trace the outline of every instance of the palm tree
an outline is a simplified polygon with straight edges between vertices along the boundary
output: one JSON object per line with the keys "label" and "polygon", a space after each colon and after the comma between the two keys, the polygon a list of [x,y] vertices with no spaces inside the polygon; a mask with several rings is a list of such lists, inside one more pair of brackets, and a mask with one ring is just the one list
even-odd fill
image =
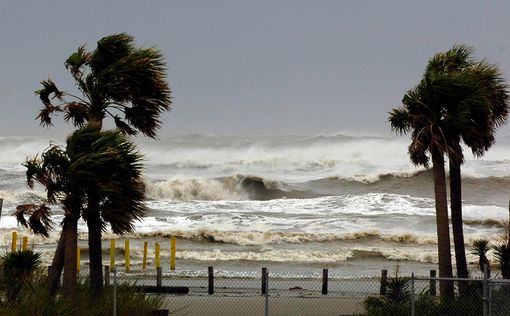
{"label": "palm tree", "polygon": [[[74,177],[69,172],[71,162],[65,151],[57,146],[52,146],[41,155],[41,159],[35,158],[27,160],[24,165],[27,169],[27,185],[32,189],[36,181],[46,188],[46,201],[41,204],[26,204],[17,206],[15,214],[20,224],[31,229],[35,233],[47,237],[53,223],[51,219],[51,209],[48,205],[60,203],[63,205],[64,215],[63,226],[60,238],[63,242],[57,254],[65,258],[52,262],[64,269],[63,291],[65,299],[69,301],[76,295],[76,279],[77,275],[76,264],[77,232],[77,224],[80,214],[84,198],[83,190],[78,187]],[[57,284],[51,283],[50,288],[51,292],[55,291]]]}
{"label": "palm tree", "polygon": [[[60,240],[64,241],[61,251],[64,255],[64,295],[69,299],[73,300],[76,289],[76,269],[77,223],[80,216],[86,218],[88,194],[91,186],[97,190],[104,221],[110,223],[113,231],[120,234],[134,231],[133,221],[140,219],[144,214],[146,209],[142,203],[144,199],[144,193],[141,175],[141,155],[137,152],[135,147],[127,138],[117,131],[98,132],[95,127],[84,127],[76,131],[68,138],[65,150],[57,146],[53,146],[41,155],[41,160],[36,158],[30,159],[26,162],[27,172],[27,182],[29,187],[33,187],[35,181],[43,185],[47,192],[47,202],[42,205],[24,205],[18,206],[16,215],[20,223],[31,228],[35,232],[46,236],[51,228],[50,209],[47,205],[61,203],[64,209],[64,215],[63,227]],[[54,260],[58,257],[62,253],[56,253]],[[27,215],[29,220],[24,220]]]}
{"label": "palm tree", "polygon": [[440,72],[446,75],[450,74],[463,73],[470,77],[473,82],[478,84],[476,93],[479,97],[460,100],[458,108],[449,108],[450,116],[457,116],[458,124],[452,132],[452,139],[457,150],[457,156],[449,156],[451,215],[456,260],[457,276],[463,278],[468,278],[468,273],[463,232],[461,181],[461,165],[464,160],[460,144],[461,140],[470,148],[475,156],[480,157],[495,143],[495,130],[507,120],[509,109],[509,98],[506,84],[502,78],[501,71],[497,65],[490,64],[483,60],[477,61],[472,57],[473,49],[462,45],[456,45],[450,50],[436,54],[428,63],[426,72]]}
{"label": "palm tree", "polygon": [[[401,135],[411,132],[411,143],[407,149],[411,160],[416,165],[428,166],[432,159],[434,185],[439,265],[439,276],[445,278],[452,277],[451,249],[450,244],[444,155],[456,161],[460,160],[458,144],[454,141],[456,134],[452,133],[459,122],[459,117],[451,114],[454,110],[460,109],[459,99],[473,103],[478,98],[474,92],[476,84],[471,81],[469,77],[462,73],[452,74],[446,74],[439,72],[425,72],[421,80],[416,87],[410,90],[404,95],[401,107],[394,109],[390,112],[389,121],[393,130]],[[449,282],[441,282],[440,287],[441,296],[447,299],[453,297],[453,285]]]}
{"label": "palm tree", "polygon": [[490,248],[489,247],[489,241],[484,239],[478,239],[473,242],[473,244],[471,248],[471,253],[474,255],[478,256],[479,260],[478,261],[478,266],[481,272],[484,273],[484,267],[487,267],[487,270],[490,276],[490,263],[486,255]]}
{"label": "palm tree", "polygon": [[[38,116],[42,125],[52,125],[52,115],[64,112],[64,120],[78,127],[87,124],[101,130],[106,117],[112,118],[117,128],[124,133],[134,135],[139,132],[154,139],[161,123],[159,117],[162,112],[171,109],[171,91],[165,79],[166,73],[165,62],[160,52],[154,48],[137,48],[133,43],[133,38],[126,33],[107,36],[98,41],[96,50],[90,52],[86,51],[84,46],[79,47],[66,61],[65,65],[75,80],[81,96],[59,90],[54,82],[49,79],[42,82],[42,89],[37,92],[44,106]],[[90,279],[92,289],[99,293],[102,289],[103,280],[102,269],[101,232],[104,226],[104,222],[109,220],[101,212],[108,205],[101,205],[101,194],[93,186],[89,186],[86,217],[89,233]],[[58,104],[52,102],[56,99]]]}
{"label": "palm tree", "polygon": [[510,279],[510,249],[507,244],[502,243],[504,244],[500,244],[492,246],[492,248],[494,251],[494,255],[497,261],[504,279]]}

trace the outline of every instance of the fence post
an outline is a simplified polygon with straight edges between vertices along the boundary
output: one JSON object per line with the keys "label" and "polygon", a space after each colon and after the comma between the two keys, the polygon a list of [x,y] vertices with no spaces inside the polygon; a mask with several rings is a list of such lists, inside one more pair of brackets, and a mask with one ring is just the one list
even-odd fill
{"label": "fence post", "polygon": [[170,266],[171,270],[175,270],[176,262],[176,237],[173,236],[171,239],[171,251],[170,262]]}
{"label": "fence post", "polygon": [[385,295],[386,293],[387,275],[388,270],[381,270],[380,290],[380,295]]}
{"label": "fence post", "polygon": [[110,286],[110,267],[107,265],[105,265],[104,268],[104,285],[106,286]]}
{"label": "fence post", "polygon": [[265,293],[265,316],[269,316],[269,273],[266,267],[265,274],[265,281],[266,279],[265,285],[265,289],[264,287]]}
{"label": "fence post", "polygon": [[157,267],[157,287],[161,287],[162,285],[162,267]]}
{"label": "fence post", "polygon": [[488,298],[489,299],[488,306],[488,315],[491,316],[492,316],[492,290],[494,282],[493,284],[489,278],[488,283],[489,281],[488,287],[489,291]]}
{"label": "fence post", "polygon": [[18,232],[14,231],[13,230],[12,235],[11,248],[11,252],[13,252],[13,253],[17,251],[17,233]]}
{"label": "fence post", "polygon": [[27,251],[28,249],[28,237],[26,236],[24,236],[22,240],[22,251]]}
{"label": "fence post", "polygon": [[147,260],[148,244],[147,240],[146,242],[145,240],[144,245],[143,255],[142,266],[142,271],[145,272],[146,268]]}
{"label": "fence post", "polygon": [[125,242],[125,270],[126,272],[130,272],[130,243],[129,239],[126,239]]}
{"label": "fence post", "polygon": [[0,220],[1,218],[2,209],[3,203],[3,198],[0,198]]}
{"label": "fence post", "polygon": [[264,267],[262,269],[262,277],[261,291],[263,295],[266,294],[267,278],[267,269],[268,268]]}
{"label": "fence post", "polygon": [[436,296],[436,270],[430,270],[430,279],[429,292],[431,296]]}
{"label": "fence post", "polygon": [[211,266],[209,267],[208,268],[208,294],[214,294],[214,276],[213,267]]}
{"label": "fence post", "polygon": [[322,282],[322,295],[327,295],[328,293],[328,269],[323,269]]}
{"label": "fence post", "polygon": [[488,285],[487,287],[488,279],[488,269],[487,264],[484,264],[483,269],[484,269],[483,282],[483,316],[487,316],[488,314],[488,305],[487,294]]}
{"label": "fence post", "polygon": [[77,270],[78,274],[80,272],[81,264],[81,251],[80,247],[77,247],[77,252],[76,250],[77,259],[76,257],[77,263],[76,261],[77,265]]}
{"label": "fence post", "polygon": [[160,245],[159,243],[155,243],[155,264],[157,270],[160,266]]}
{"label": "fence post", "polygon": [[117,300],[116,296],[117,292],[117,283],[116,274],[116,270],[115,266],[112,267],[113,277],[113,316],[117,316]]}
{"label": "fence post", "polygon": [[110,266],[112,270],[115,266],[115,239],[111,239],[110,242]]}
{"label": "fence post", "polygon": [[411,316],[415,316],[415,284],[414,271],[411,276]]}

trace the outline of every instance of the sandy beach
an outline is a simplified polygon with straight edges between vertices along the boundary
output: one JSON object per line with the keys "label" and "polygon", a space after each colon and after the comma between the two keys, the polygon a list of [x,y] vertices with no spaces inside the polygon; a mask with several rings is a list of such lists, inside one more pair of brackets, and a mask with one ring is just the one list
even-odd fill
{"label": "sandy beach", "polygon": [[[199,315],[203,316],[208,315],[213,315],[234,316],[243,315],[247,316],[264,315],[265,297],[251,297],[203,296],[188,296],[169,296],[164,299],[165,308],[169,310],[170,315]],[[301,298],[279,297],[269,297],[269,314],[282,316],[307,315],[335,316],[344,315],[357,315],[363,313],[362,301],[358,299],[333,297],[331,298]]]}

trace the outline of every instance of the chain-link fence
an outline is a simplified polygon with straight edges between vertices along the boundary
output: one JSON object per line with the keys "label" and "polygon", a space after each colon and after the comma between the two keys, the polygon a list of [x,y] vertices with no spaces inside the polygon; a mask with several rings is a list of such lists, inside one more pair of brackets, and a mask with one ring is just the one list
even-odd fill
{"label": "chain-link fence", "polygon": [[[4,272],[0,281],[0,315],[130,315],[336,315],[510,315],[510,281],[495,278],[449,279],[430,277],[401,276],[387,277],[385,273],[380,276],[347,277],[328,273],[326,269],[313,273],[284,273],[272,272],[264,268],[258,271],[240,272],[224,271],[210,267],[201,271],[172,270],[164,271],[160,268],[150,272],[125,272],[105,267],[104,287],[101,293],[91,292],[87,271],[81,271],[76,292],[71,299],[63,292],[62,283],[55,293],[48,293],[46,270],[29,275],[6,278]],[[454,286],[454,297],[440,298],[440,288],[448,283]]]}

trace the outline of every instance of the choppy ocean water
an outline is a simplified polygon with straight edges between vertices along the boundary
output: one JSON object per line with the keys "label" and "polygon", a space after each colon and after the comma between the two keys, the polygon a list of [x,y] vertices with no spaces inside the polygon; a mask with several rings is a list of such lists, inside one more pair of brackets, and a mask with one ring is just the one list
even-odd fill
{"label": "choppy ocean water", "polygon": [[[309,137],[299,136],[243,137],[188,135],[154,141],[137,138],[140,149],[145,155],[145,175],[149,212],[144,220],[136,223],[137,232],[129,237],[132,241],[132,259],[135,264],[141,259],[144,240],[164,242],[170,236],[178,236],[178,260],[180,268],[191,271],[211,265],[231,271],[267,266],[282,270],[292,267],[296,272],[326,267],[347,274],[367,274],[399,264],[414,269],[432,269],[437,261],[432,172],[415,167],[410,163],[406,153],[408,140],[371,137],[331,136]],[[501,241],[505,233],[505,223],[508,219],[508,203],[510,183],[510,140],[502,139],[481,159],[472,159],[466,149],[467,162],[463,168],[464,226],[467,244],[478,238],[488,238],[494,242]],[[19,229],[11,214],[16,205],[37,200],[44,196],[43,190],[29,191],[25,184],[23,160],[43,151],[49,144],[49,139],[21,137],[0,138],[0,196],[5,200],[0,224],[0,240],[4,246],[8,244],[11,230]],[[43,251],[48,262],[59,233],[58,225],[49,239],[33,238],[36,249]],[[80,223],[80,244],[86,247],[85,223]],[[62,219],[58,206],[54,213],[56,223]],[[468,261],[474,265],[476,258],[468,253]],[[106,233],[105,238],[125,238]],[[124,244],[118,242],[119,258]],[[105,249],[110,244],[105,240]]]}

